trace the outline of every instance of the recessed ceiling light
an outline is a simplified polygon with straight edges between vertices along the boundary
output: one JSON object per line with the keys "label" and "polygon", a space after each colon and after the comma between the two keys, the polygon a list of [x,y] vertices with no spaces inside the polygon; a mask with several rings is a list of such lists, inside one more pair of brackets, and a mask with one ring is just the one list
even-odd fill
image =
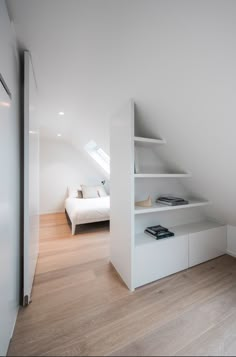
{"label": "recessed ceiling light", "polygon": [[63,136],[59,133],[56,135],[59,137]]}
{"label": "recessed ceiling light", "polygon": [[61,111],[58,113],[60,116],[64,116],[65,113],[62,111]]}

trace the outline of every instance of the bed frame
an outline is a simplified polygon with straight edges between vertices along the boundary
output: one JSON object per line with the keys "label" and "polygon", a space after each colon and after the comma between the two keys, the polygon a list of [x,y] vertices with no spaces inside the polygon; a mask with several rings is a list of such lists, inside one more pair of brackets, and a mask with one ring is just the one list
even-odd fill
{"label": "bed frame", "polygon": [[65,208],[65,213],[67,218],[68,224],[70,224],[71,225],[72,235],[75,235],[77,225],[78,226],[79,226],[91,223],[102,222],[110,222],[110,220],[106,219],[108,218],[103,219],[87,221],[83,223],[79,224],[75,224],[75,222],[72,222],[68,213],[67,214],[67,210]]}

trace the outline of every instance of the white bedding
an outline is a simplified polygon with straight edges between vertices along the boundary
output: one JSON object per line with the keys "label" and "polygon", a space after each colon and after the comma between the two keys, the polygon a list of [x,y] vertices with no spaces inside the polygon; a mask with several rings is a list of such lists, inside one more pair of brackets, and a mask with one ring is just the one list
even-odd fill
{"label": "white bedding", "polygon": [[81,224],[96,222],[101,221],[105,221],[110,219],[110,196],[105,196],[107,197],[93,198],[83,199],[68,197],[65,202],[65,208],[68,214],[72,224],[72,234],[76,233],[75,232],[75,226]]}

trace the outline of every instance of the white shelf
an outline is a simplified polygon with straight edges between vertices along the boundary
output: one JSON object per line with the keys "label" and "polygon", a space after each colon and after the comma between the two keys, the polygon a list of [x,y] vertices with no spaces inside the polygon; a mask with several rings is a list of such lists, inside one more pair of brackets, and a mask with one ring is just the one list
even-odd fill
{"label": "white shelf", "polygon": [[[193,264],[211,259],[224,251],[222,248],[225,235],[221,233],[222,227],[212,229],[218,224],[208,222],[195,224],[188,224],[172,228],[176,236],[160,240],[156,240],[146,234],[134,235],[140,226],[144,227],[150,225],[151,220],[164,212],[163,222],[169,227],[174,224],[183,223],[182,215],[186,215],[185,223],[190,215],[194,221],[194,209],[189,216],[187,209],[206,206],[211,203],[203,199],[190,200],[188,205],[174,206],[169,206],[158,203],[149,208],[134,206],[135,194],[141,194],[146,195],[147,189],[152,193],[158,184],[160,192],[178,192],[177,179],[191,177],[190,173],[183,168],[164,168],[161,157],[156,157],[156,153],[151,149],[164,149],[161,145],[166,144],[166,140],[156,137],[154,132],[148,137],[135,135],[135,102],[131,100],[113,116],[111,123],[111,146],[110,151],[111,161],[112,202],[111,217],[111,262],[124,282],[131,291],[138,287],[188,268],[190,263]],[[137,167],[144,168],[134,173],[135,162]],[[191,235],[190,232],[199,232]]]}
{"label": "white shelf", "polygon": [[225,225],[218,222],[210,221],[202,221],[200,222],[192,223],[176,226],[170,228],[170,230],[174,232],[175,234],[175,235],[179,236],[187,234],[196,233],[223,226]]}
{"label": "white shelf", "polygon": [[169,206],[162,204],[156,203],[151,207],[146,208],[142,207],[135,206],[135,214],[144,214],[158,212],[165,211],[169,211],[173,210],[189,208],[196,207],[205,206],[210,204],[210,202],[208,201],[197,201],[189,200],[189,204],[176,206]]}
{"label": "white shelf", "polygon": [[187,178],[191,177],[191,174],[189,173],[141,173],[137,174],[134,174],[134,177],[137,178]]}
{"label": "white shelf", "polygon": [[157,144],[166,144],[166,140],[162,139],[155,139],[151,138],[139,137],[135,136],[134,139],[134,140],[136,143]]}
{"label": "white shelf", "polygon": [[138,247],[145,245],[156,244],[159,242],[162,242],[167,240],[174,239],[176,240],[180,235],[175,235],[175,236],[162,239],[157,240],[153,237],[152,237],[145,233],[138,233],[140,234],[136,234],[135,239],[135,246]]}
{"label": "white shelf", "polygon": [[195,233],[208,230],[211,229],[220,227],[225,225],[216,222],[210,221],[203,221],[201,222],[193,223],[172,227],[168,229],[176,234],[175,235],[175,236],[159,240],[157,240],[148,235],[144,233],[142,233],[136,234],[135,239],[135,247],[140,246],[148,244],[156,244],[156,243],[164,241],[168,239],[178,239],[178,238],[187,234]]}

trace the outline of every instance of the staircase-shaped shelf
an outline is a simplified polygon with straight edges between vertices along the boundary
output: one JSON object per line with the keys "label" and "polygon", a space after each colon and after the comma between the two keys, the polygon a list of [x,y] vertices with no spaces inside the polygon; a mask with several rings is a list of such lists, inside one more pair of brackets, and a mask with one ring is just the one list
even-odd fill
{"label": "staircase-shaped shelf", "polygon": [[[154,203],[152,207],[140,207],[136,206],[135,209],[135,214],[144,214],[156,212],[176,210],[179,209],[190,208],[204,206],[211,204],[207,201],[195,200],[188,200],[189,204],[177,206],[167,206],[163,204]],[[136,179],[141,178],[139,179],[158,178],[170,178],[168,179],[174,178],[172,179],[181,178],[188,178],[192,177],[191,173],[134,173],[134,178]],[[166,140],[162,139],[156,139],[152,138],[140,137],[135,136],[134,139],[134,144],[136,143],[149,144],[166,144]]]}
{"label": "staircase-shaped shelf", "polygon": [[134,174],[134,177],[137,178],[187,178],[191,177],[191,174],[189,173],[137,173],[139,174]]}
{"label": "staircase-shaped shelf", "polygon": [[[195,211],[184,211],[192,208],[203,207],[211,203],[205,200],[184,198],[190,203],[179,206],[169,206],[155,202],[151,207],[135,206],[135,196],[141,197],[156,192],[164,194],[170,189],[177,193],[182,191],[176,179],[186,179],[192,177],[189,172],[178,172],[169,171],[165,172],[165,168],[157,162],[152,166],[152,160],[155,160],[155,156],[151,156],[149,152],[153,145],[166,145],[166,140],[162,139],[135,135],[135,106],[132,100],[112,118],[111,129],[110,149],[111,161],[111,210],[110,214],[111,226],[111,262],[129,289],[133,290],[137,287],[184,269],[188,268],[188,234],[195,229],[192,225],[185,226],[191,216],[191,223],[195,220]],[[169,238],[165,240],[158,241],[144,233],[145,228],[150,225],[161,224],[171,228],[174,223],[177,227],[178,223],[187,229],[178,235],[178,239]],[[135,172],[140,158],[148,158],[143,167],[155,167],[157,172]],[[137,148],[136,154],[142,154],[136,156],[136,166],[135,162],[135,152]],[[205,229],[206,223],[199,228]],[[151,197],[154,201],[158,197]],[[146,244],[146,242],[153,242],[153,244]],[[138,238],[141,244],[137,244]],[[171,215],[167,214],[172,211]]]}
{"label": "staircase-shaped shelf", "polygon": [[189,203],[185,205],[169,206],[162,204],[156,203],[151,207],[142,207],[136,206],[135,209],[135,214],[145,214],[150,213],[167,211],[176,210],[182,209],[191,208],[209,205],[210,203],[209,201],[205,201],[189,200]]}
{"label": "staircase-shaped shelf", "polygon": [[134,141],[135,143],[150,144],[166,144],[166,141],[163,139],[156,139],[152,138],[140,137],[136,136],[134,137]]}
{"label": "staircase-shaped shelf", "polygon": [[[135,173],[134,176],[136,178],[187,178],[191,177],[191,173]],[[162,145],[166,144],[166,140],[164,139],[149,138],[145,137],[141,137],[135,136],[134,139],[134,144],[140,145],[141,144],[142,146],[147,144],[151,144]]]}

